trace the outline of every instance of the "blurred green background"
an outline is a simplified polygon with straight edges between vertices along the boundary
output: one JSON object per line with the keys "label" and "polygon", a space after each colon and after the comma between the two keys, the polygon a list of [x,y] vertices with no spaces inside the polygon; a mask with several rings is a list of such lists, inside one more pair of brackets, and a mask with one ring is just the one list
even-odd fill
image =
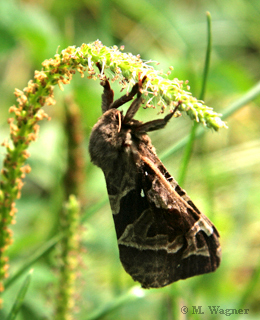
{"label": "blurred green background", "polygon": [[[158,68],[167,72],[169,65],[174,67],[173,76],[183,80],[189,79],[192,94],[198,97],[200,92],[207,41],[206,11],[211,12],[213,44],[211,64],[205,100],[215,111],[223,113],[259,81],[260,67],[259,61],[260,41],[260,0],[213,1],[127,0],[71,1],[65,0],[29,1],[0,0],[0,141],[10,134],[7,122],[9,106],[15,104],[14,88],[22,89],[33,76],[35,70],[41,70],[41,61],[53,57],[55,53],[71,45],[79,46],[100,39],[105,46],[125,46],[125,52],[140,54],[143,59],[160,61]],[[259,97],[238,110],[227,119],[229,129],[223,129],[217,133],[206,129],[206,134],[196,142],[183,187],[195,203],[214,223],[220,232],[223,251],[223,260],[219,269],[214,273],[177,282],[166,288],[139,292],[139,295],[125,295],[136,284],[124,271],[119,261],[115,232],[111,212],[107,201],[97,210],[90,210],[82,229],[82,247],[77,282],[75,319],[87,319],[93,312],[104,311],[103,319],[226,319],[225,315],[211,315],[208,306],[219,306],[224,309],[238,307],[249,309],[249,314],[231,315],[231,319],[260,319],[260,218],[259,214],[260,194],[260,130],[259,126],[260,114]],[[14,243],[10,248],[10,274],[16,271],[37,248],[58,232],[58,217],[63,201],[63,176],[67,167],[65,117],[65,99],[72,99],[80,108],[84,139],[83,143],[86,160],[84,190],[85,214],[103,199],[107,200],[106,188],[102,172],[90,163],[88,153],[88,140],[91,129],[101,114],[100,102],[102,89],[98,83],[76,75],[71,84],[65,87],[64,93],[55,87],[56,106],[44,108],[53,120],[41,122],[40,137],[30,148],[31,157],[28,162],[33,171],[27,176],[21,199],[17,203],[18,211],[16,225],[12,226],[14,234]],[[34,274],[25,302],[18,319],[52,319],[57,281],[55,251],[51,253],[34,265]],[[189,134],[193,123],[184,116],[174,120],[163,130],[150,134],[159,155]],[[177,179],[184,152],[182,148],[163,161],[173,176]],[[1,320],[9,310],[21,285],[22,278],[10,287],[5,295],[5,307],[0,316]],[[156,119],[158,110],[139,110],[136,119]],[[203,314],[192,314],[193,306],[202,306]],[[188,314],[181,314],[181,306],[188,306]],[[116,83],[112,86],[118,97],[120,89]],[[5,152],[2,147],[0,156],[2,161]],[[112,309],[118,302],[120,307]]]}

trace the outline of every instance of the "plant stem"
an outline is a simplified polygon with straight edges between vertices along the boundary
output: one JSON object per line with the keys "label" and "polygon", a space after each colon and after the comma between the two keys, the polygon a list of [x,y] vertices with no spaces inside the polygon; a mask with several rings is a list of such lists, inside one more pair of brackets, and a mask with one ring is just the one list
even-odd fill
{"label": "plant stem", "polygon": [[[188,165],[190,161],[196,135],[196,134],[198,127],[198,123],[194,122],[192,127],[191,130],[188,142],[186,146],[180,170],[179,175],[178,181],[180,185],[183,185],[184,183]],[[199,98],[200,100],[204,100],[206,90],[206,86],[208,77],[209,70],[210,60],[212,45],[211,19],[211,16],[209,12],[207,12],[207,32],[208,30],[207,37],[207,48],[204,68],[202,81],[202,85],[201,92]]]}

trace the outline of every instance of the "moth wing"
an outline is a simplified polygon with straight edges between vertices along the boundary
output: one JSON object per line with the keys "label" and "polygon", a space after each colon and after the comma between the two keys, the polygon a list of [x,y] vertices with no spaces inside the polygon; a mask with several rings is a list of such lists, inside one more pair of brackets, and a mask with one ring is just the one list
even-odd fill
{"label": "moth wing", "polygon": [[110,192],[110,199],[118,240],[120,259],[126,271],[131,275],[134,280],[139,281],[144,288],[163,287],[175,281],[197,275],[214,271],[219,266],[221,252],[217,230],[205,215],[200,213],[185,192],[170,175],[160,161],[155,155],[147,157],[143,155],[139,167],[135,174],[125,178],[125,185],[120,188],[125,191],[120,193],[120,202],[116,193],[114,199]]}

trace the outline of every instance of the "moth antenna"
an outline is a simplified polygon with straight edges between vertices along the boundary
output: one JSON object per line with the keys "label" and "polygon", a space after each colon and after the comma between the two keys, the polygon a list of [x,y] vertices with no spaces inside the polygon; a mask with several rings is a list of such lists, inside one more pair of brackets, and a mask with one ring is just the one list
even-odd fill
{"label": "moth antenna", "polygon": [[119,124],[118,132],[122,131],[121,130],[122,121],[121,120],[121,112],[119,111],[117,111]]}

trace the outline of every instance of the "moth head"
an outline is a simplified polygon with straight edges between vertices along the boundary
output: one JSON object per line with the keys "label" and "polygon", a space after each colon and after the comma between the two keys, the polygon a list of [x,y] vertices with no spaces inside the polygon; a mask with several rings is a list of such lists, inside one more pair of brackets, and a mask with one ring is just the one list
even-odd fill
{"label": "moth head", "polygon": [[105,112],[100,119],[106,127],[115,132],[120,132],[122,127],[122,124],[123,116],[122,112],[117,109],[113,108]]}
{"label": "moth head", "polygon": [[118,153],[124,145],[127,138],[127,130],[124,130],[122,122],[124,118],[122,112],[114,108],[106,111],[95,125],[92,130],[91,137],[90,135],[89,149],[91,157],[92,162],[103,169],[103,171],[110,170],[111,162],[118,158]]}

